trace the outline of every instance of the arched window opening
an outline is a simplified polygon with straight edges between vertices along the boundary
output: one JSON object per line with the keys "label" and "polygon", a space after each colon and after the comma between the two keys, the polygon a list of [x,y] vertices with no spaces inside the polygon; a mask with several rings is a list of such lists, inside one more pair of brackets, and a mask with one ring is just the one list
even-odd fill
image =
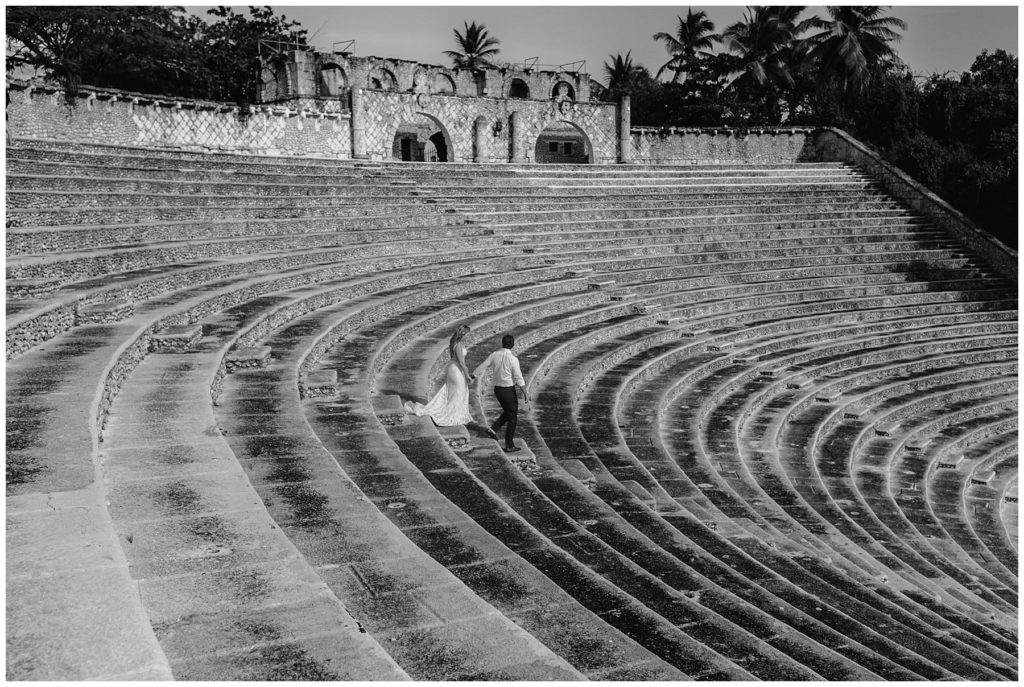
{"label": "arched window opening", "polygon": [[575,92],[571,84],[565,81],[560,81],[552,88],[552,99],[557,100],[576,100]]}
{"label": "arched window opening", "polygon": [[455,82],[447,75],[442,73],[438,73],[434,75],[432,83],[432,89],[433,93],[451,95],[455,94]]}
{"label": "arched window opening", "polygon": [[530,97],[529,88],[525,81],[515,77],[511,82],[508,97],[514,99],[527,99]]}

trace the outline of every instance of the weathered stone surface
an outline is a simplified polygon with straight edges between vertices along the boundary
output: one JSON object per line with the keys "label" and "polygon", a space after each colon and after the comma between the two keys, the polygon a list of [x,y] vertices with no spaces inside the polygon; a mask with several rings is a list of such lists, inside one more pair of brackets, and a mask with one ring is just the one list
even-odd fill
{"label": "weathered stone surface", "polygon": [[390,426],[404,423],[407,412],[399,395],[374,395],[371,400],[374,412],[382,425]]}
{"label": "weathered stone surface", "polygon": [[237,108],[219,103],[201,103],[164,97],[147,97],[108,89],[102,92],[112,97],[92,108],[83,98],[73,112],[64,107],[57,93],[18,89],[13,91],[9,109],[16,136],[24,138],[59,139],[106,144],[173,147],[209,152],[246,150],[254,153],[304,155],[328,153],[349,158],[351,149],[348,114],[334,113],[327,119],[318,112],[308,121],[298,116],[298,110],[289,112],[261,108],[245,119],[240,118]]}
{"label": "weathered stone surface", "polygon": [[236,349],[223,358],[228,373],[235,371],[245,369],[265,368],[269,365],[271,356],[271,348],[268,346],[247,346]]}
{"label": "weathered stone surface", "polygon": [[784,128],[755,131],[732,131],[725,128],[717,129],[654,129],[637,127],[631,131],[634,162],[652,164],[703,164],[741,159],[751,162],[791,162],[808,158],[807,144],[812,130],[804,128]]}
{"label": "weathered stone surface", "polygon": [[153,334],[150,340],[152,352],[171,353],[180,353],[194,348],[199,342],[202,337],[202,326],[198,324],[191,324],[187,325],[173,325]]}
{"label": "weathered stone surface", "polygon": [[116,301],[114,302],[91,303],[79,306],[77,311],[76,324],[100,324],[119,321],[132,317],[134,313],[133,303],[126,301]]}
{"label": "weathered stone surface", "polygon": [[442,439],[451,447],[455,449],[461,449],[467,447],[470,442],[470,436],[468,431],[465,426],[461,425],[448,427],[438,426],[437,430]]}
{"label": "weathered stone surface", "polygon": [[338,376],[336,370],[321,370],[323,371],[312,372],[306,375],[304,379],[300,379],[299,384],[300,395],[302,398],[325,397],[332,397],[336,395],[338,390]]}

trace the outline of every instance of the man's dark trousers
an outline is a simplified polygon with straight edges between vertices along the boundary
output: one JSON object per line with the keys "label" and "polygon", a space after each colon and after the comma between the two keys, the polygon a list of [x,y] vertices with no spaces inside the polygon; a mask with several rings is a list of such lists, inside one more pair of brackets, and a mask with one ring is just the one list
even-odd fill
{"label": "man's dark trousers", "polygon": [[512,447],[517,422],[518,406],[518,398],[514,386],[503,387],[501,386],[494,386],[494,392],[503,412],[495,422],[491,428],[496,434],[502,425],[507,423],[505,434],[505,447]]}

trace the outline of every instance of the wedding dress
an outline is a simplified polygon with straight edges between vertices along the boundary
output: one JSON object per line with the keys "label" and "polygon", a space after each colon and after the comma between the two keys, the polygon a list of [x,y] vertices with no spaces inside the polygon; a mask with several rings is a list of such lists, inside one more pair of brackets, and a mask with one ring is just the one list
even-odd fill
{"label": "wedding dress", "polygon": [[[450,426],[463,425],[473,422],[473,418],[469,410],[469,390],[466,378],[456,362],[452,361],[447,365],[445,382],[429,402],[425,405],[408,401],[404,405],[407,411],[420,416],[429,415],[437,426]],[[462,358],[465,359],[466,350],[464,346],[459,346]]]}

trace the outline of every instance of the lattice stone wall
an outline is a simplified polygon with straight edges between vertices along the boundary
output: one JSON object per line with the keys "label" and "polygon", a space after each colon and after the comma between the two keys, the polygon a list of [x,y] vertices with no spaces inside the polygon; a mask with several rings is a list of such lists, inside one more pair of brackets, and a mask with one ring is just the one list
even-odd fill
{"label": "lattice stone wall", "polygon": [[721,162],[757,162],[762,163],[800,161],[814,158],[812,129],[800,128],[778,128],[754,130],[707,129],[665,129],[635,128],[631,131],[633,151],[633,162],[645,164],[705,164]]}
{"label": "lattice stone wall", "polygon": [[11,102],[8,108],[8,126],[12,136],[116,145],[235,151],[275,155],[320,155],[345,158],[351,157],[351,133],[347,114],[263,108],[240,120],[236,108],[218,103],[177,100],[164,100],[107,90],[83,90],[74,107],[66,106],[62,92],[51,88],[44,91],[8,84]]}
{"label": "lattice stone wall", "polygon": [[[484,160],[492,162],[504,162],[512,160],[514,149],[518,146],[525,160],[532,162],[537,139],[546,127],[559,122],[566,122],[576,127],[590,141],[595,163],[608,164],[617,162],[616,105],[601,103],[508,100],[477,97],[401,93],[365,90],[363,94],[361,111],[351,114],[364,124],[366,152],[373,159],[390,159],[395,132],[403,122],[416,122],[422,114],[435,121],[445,132],[450,143],[449,162],[468,162],[474,159],[474,126],[478,117],[484,117],[486,125]],[[517,131],[512,125],[512,113],[518,113],[519,127]]]}

